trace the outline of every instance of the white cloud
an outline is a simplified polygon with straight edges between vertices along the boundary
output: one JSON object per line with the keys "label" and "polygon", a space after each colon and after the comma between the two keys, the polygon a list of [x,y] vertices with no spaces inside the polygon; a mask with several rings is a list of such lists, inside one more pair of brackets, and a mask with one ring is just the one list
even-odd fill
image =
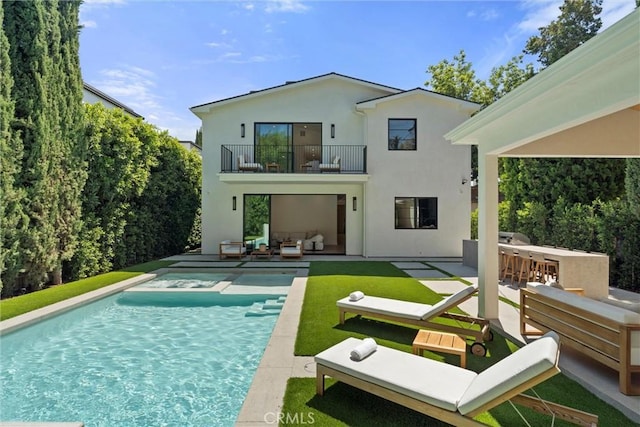
{"label": "white cloud", "polygon": [[524,6],[528,11],[522,21],[517,24],[517,29],[523,33],[536,33],[540,27],[548,25],[552,20],[556,19],[560,12],[559,7],[563,4],[563,0],[543,1],[528,0],[524,2]]}
{"label": "white cloud", "polygon": [[305,13],[310,8],[299,0],[267,0],[265,10],[268,13],[289,12],[300,13]]}
{"label": "white cloud", "polygon": [[601,30],[602,31],[632,12],[635,8],[634,2],[627,0],[603,0],[603,10],[600,16],[603,24]]}
{"label": "white cloud", "polygon": [[210,42],[205,45],[214,48],[227,48],[231,47],[228,43],[220,42]]}
{"label": "white cloud", "polygon": [[85,20],[87,21],[83,21],[79,24],[84,28],[95,28],[97,27],[97,23],[95,21],[91,20]]}
{"label": "white cloud", "polygon": [[243,1],[242,6],[245,10],[252,11],[255,9],[255,5],[252,3],[248,2],[244,2]]}

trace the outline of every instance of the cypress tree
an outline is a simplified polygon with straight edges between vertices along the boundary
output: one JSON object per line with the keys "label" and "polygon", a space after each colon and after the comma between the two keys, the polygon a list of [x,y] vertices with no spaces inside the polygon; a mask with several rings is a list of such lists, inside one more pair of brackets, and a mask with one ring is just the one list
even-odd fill
{"label": "cypress tree", "polygon": [[[9,47],[8,40],[4,32],[3,26],[0,26],[0,201],[0,264],[0,288],[2,295],[13,295],[18,284],[17,279],[18,273],[22,265],[20,246],[20,236],[26,222],[22,207],[24,192],[15,186],[15,181],[20,171],[20,160],[22,156],[22,146],[18,135],[11,132],[11,125],[14,115],[14,103],[10,96],[13,86],[9,57]],[[0,3],[0,24],[2,24],[4,16],[3,3]]]}
{"label": "cypress tree", "polygon": [[76,247],[81,224],[81,195],[87,175],[86,160],[86,139],[83,134],[84,124],[84,112],[82,102],[82,81],[79,62],[79,29],[78,20],[80,1],[74,0],[58,2],[57,9],[50,12],[58,14],[60,40],[56,47],[57,38],[53,38],[52,52],[57,46],[58,51],[54,56],[56,64],[52,87],[57,89],[52,98],[59,116],[60,129],[58,145],[59,162],[56,166],[56,183],[59,187],[56,214],[54,220],[58,244],[56,266],[53,277],[53,283],[61,283],[62,262],[70,260]]}
{"label": "cypress tree", "polygon": [[49,55],[49,45],[46,39],[52,35],[47,27],[49,15],[42,0],[26,1],[4,2],[4,28],[9,44],[9,55],[11,63],[11,72],[14,83],[11,97],[15,104],[14,120],[12,124],[12,132],[17,133],[21,136],[24,152],[16,184],[25,190],[25,202],[22,207],[29,217],[25,231],[21,237],[21,250],[24,258],[25,286],[32,289],[40,288],[48,279],[48,273],[52,271],[56,264],[56,238],[55,227],[51,220],[52,204],[57,190],[53,184],[54,155],[52,148],[56,127],[51,118],[51,104],[47,87],[51,82],[52,59]]}

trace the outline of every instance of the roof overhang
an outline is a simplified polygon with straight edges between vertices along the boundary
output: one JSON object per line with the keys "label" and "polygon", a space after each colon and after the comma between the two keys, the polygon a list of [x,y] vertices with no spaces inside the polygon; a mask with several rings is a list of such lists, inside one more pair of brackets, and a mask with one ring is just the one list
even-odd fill
{"label": "roof overhang", "polygon": [[636,9],[632,13],[553,64],[490,106],[445,135],[454,144],[478,144],[486,154],[517,157],[640,157],[640,9]]}
{"label": "roof overhang", "polygon": [[452,104],[461,110],[466,111],[470,114],[476,111],[480,108],[479,104],[449,96],[430,91],[420,88],[415,88],[415,89],[404,91],[365,101],[359,102],[356,105],[356,109],[361,111],[369,109],[375,109],[379,104],[394,101],[405,99],[409,97],[416,96],[423,97],[428,100],[436,100]]}
{"label": "roof overhang", "polygon": [[228,104],[255,98],[280,92],[293,89],[297,89],[305,86],[328,80],[339,80],[347,82],[354,83],[367,87],[385,91],[389,93],[397,93],[402,91],[399,89],[367,81],[335,73],[328,73],[328,74],[297,81],[288,82],[282,85],[277,86],[261,90],[254,91],[244,94],[196,106],[190,108],[191,111],[198,116],[209,113],[212,109],[224,106]]}

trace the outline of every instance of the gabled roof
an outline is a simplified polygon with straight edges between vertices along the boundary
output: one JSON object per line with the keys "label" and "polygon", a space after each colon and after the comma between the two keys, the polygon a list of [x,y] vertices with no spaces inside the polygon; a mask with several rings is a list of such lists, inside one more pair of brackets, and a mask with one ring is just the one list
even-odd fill
{"label": "gabled roof", "polygon": [[480,108],[480,104],[431,91],[421,88],[417,88],[400,92],[356,103],[356,108],[360,110],[376,108],[377,105],[381,103],[397,100],[410,96],[418,94],[420,96],[424,96],[430,98],[437,99],[456,104],[461,108],[468,109],[472,112],[476,111]]}
{"label": "gabled roof", "polygon": [[142,116],[129,107],[94,87],[83,81],[83,86],[85,90],[92,93],[96,96],[121,109],[133,116],[142,118]]}
{"label": "gabled roof", "polygon": [[241,100],[249,99],[261,96],[295,88],[299,88],[304,86],[322,81],[336,79],[359,84],[366,87],[386,91],[392,94],[402,92],[400,89],[363,80],[332,72],[327,74],[296,81],[289,81],[284,84],[260,90],[254,91],[244,94],[208,103],[195,106],[189,109],[194,113],[207,113],[212,108],[224,105]]}

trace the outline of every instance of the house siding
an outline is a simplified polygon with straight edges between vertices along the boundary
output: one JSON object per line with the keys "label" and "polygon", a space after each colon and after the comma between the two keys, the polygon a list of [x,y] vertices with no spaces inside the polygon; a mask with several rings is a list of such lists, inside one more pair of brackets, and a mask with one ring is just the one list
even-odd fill
{"label": "house siding", "polygon": [[[445,140],[443,135],[468,118],[468,112],[458,110],[449,102],[419,92],[414,95],[377,104],[375,109],[367,110],[368,169],[370,176],[366,193],[366,254],[370,256],[462,256],[462,239],[468,239],[470,235],[470,189],[471,147],[454,146]],[[395,229],[394,201],[396,197],[438,197],[438,229]],[[416,118],[416,151],[389,151],[388,146],[388,122],[389,118]],[[462,184],[463,176],[468,183]]]}

